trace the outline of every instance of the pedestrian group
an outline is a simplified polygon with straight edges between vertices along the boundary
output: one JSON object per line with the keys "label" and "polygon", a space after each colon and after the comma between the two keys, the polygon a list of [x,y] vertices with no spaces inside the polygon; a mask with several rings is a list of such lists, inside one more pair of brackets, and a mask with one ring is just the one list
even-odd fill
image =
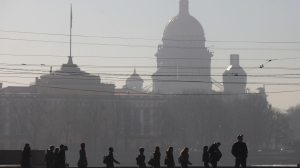
{"label": "pedestrian group", "polygon": [[[45,156],[45,162],[47,168],[66,168],[66,155],[65,153],[68,149],[68,147],[62,144],[60,148],[56,148],[52,144],[49,149],[47,149]],[[203,148],[202,158],[205,168],[210,168],[209,163],[213,168],[217,168],[217,162],[221,159],[222,155],[219,149],[221,145],[220,141],[212,144],[209,148],[205,145]],[[235,168],[238,168],[240,165],[244,168],[246,167],[246,160],[248,156],[248,149],[246,143],[243,142],[243,135],[238,135],[237,137],[238,141],[233,144],[231,152],[235,159]],[[21,168],[32,168],[30,160],[31,156],[31,150],[29,144],[25,144],[24,151],[23,149],[22,153]],[[80,168],[88,168],[88,163],[85,148],[85,143],[80,143],[79,158],[77,165]],[[180,152],[180,156],[178,158],[178,162],[181,166],[181,168],[187,168],[192,164],[189,160],[189,148],[187,147]],[[154,151],[153,154],[147,163],[154,168],[160,168],[160,163],[161,157],[160,148],[157,146]],[[111,146],[107,155],[103,157],[103,162],[107,168],[114,168],[114,163],[119,164],[121,163],[115,160],[113,154],[114,150]],[[166,152],[164,163],[168,168],[175,168],[175,160],[173,154],[173,147],[169,147]],[[136,163],[139,168],[146,168],[146,158],[144,154],[145,149],[141,147],[139,149],[139,154],[136,159]]]}

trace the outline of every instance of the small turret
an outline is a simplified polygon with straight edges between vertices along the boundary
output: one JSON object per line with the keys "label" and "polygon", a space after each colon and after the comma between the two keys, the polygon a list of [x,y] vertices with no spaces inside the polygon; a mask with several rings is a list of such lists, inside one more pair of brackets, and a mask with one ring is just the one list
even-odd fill
{"label": "small turret", "polygon": [[126,80],[126,85],[125,85],[127,89],[133,89],[131,90],[141,91],[142,93],[143,89],[143,82],[144,82],[142,78],[136,73],[136,69],[134,66],[134,71],[132,75]]}
{"label": "small turret", "polygon": [[223,74],[223,78],[224,92],[240,94],[242,93],[246,93],[247,75],[245,71],[243,69],[239,64],[239,55],[237,54],[231,54],[230,57],[230,64]]}

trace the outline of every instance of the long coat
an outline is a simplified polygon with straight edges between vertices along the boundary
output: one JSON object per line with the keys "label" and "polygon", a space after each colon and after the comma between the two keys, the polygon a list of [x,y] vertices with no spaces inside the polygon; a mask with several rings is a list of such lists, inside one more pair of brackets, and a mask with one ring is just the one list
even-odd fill
{"label": "long coat", "polygon": [[137,163],[139,168],[146,168],[145,159],[145,155],[143,154],[139,154],[138,157]]}
{"label": "long coat", "polygon": [[161,153],[157,150],[155,150],[154,154],[153,152],[154,158],[154,167],[156,168],[160,168],[160,163]]}
{"label": "long coat", "polygon": [[110,151],[107,157],[109,158],[107,158],[107,162],[106,167],[109,168],[114,168],[114,163],[120,164],[119,163],[118,161],[114,159],[112,151],[111,153]]}
{"label": "long coat", "polygon": [[60,150],[55,161],[55,165],[53,165],[57,168],[65,168],[65,151]]}
{"label": "long coat", "polygon": [[174,167],[175,165],[174,157],[172,152],[168,152],[167,150],[166,154],[167,158],[167,167]]}
{"label": "long coat", "polygon": [[230,152],[234,155],[233,156],[237,158],[238,157],[242,159],[246,159],[248,156],[248,149],[246,143],[242,142],[236,142],[232,147],[232,151]]}
{"label": "long coat", "polygon": [[83,149],[82,148],[79,152],[80,158],[79,158],[77,166],[81,168],[86,168],[88,165],[86,154],[85,150]]}
{"label": "long coat", "polygon": [[24,148],[24,150],[22,152],[21,167],[24,168],[29,168],[31,167],[30,162],[31,154],[30,149]]}
{"label": "long coat", "polygon": [[189,160],[189,154],[186,152],[185,151],[182,155],[181,165],[184,166],[188,166],[188,164],[191,164]]}

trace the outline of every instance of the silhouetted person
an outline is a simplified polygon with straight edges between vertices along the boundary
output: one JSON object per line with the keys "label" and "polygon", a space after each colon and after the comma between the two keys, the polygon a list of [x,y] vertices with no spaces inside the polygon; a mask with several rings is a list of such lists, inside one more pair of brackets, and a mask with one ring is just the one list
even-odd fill
{"label": "silhouetted person", "polygon": [[57,168],[56,167],[56,161],[58,157],[59,149],[60,148],[55,148],[54,157],[54,162],[53,167]]}
{"label": "silhouetted person", "polygon": [[145,160],[144,149],[145,148],[140,147],[139,150],[139,154],[136,160],[137,160],[138,167],[141,168],[146,168]]}
{"label": "silhouetted person", "polygon": [[164,159],[167,159],[167,167],[170,168],[174,168],[175,167],[175,163],[173,155],[173,147],[170,146],[166,152],[166,158]]}
{"label": "silhouetted person", "polygon": [[54,163],[54,153],[53,152],[55,148],[54,145],[51,145],[49,149],[47,149],[46,158],[45,156],[46,167],[48,168],[52,168]]}
{"label": "silhouetted person", "polygon": [[153,152],[154,163],[153,167],[156,168],[160,168],[160,160],[161,156],[160,149],[158,146],[154,149],[156,150]]}
{"label": "silhouetted person", "polygon": [[31,152],[30,145],[27,143],[26,143],[23,151],[22,152],[21,167],[24,168],[30,168],[31,166],[30,157],[31,159]]}
{"label": "silhouetted person", "polygon": [[210,161],[212,165],[213,168],[216,168],[217,167],[217,163],[220,159],[222,156],[221,151],[220,153],[219,147],[222,145],[220,144],[222,143],[218,142],[213,144],[209,147],[208,153],[210,154]]}
{"label": "silhouetted person", "polygon": [[114,150],[111,146],[109,149],[109,154],[107,156],[107,160],[106,167],[109,168],[114,168],[114,163],[120,164],[120,162],[118,162],[118,161],[114,159],[113,154]]}
{"label": "silhouetted person", "polygon": [[248,156],[248,149],[246,143],[243,142],[243,135],[238,135],[237,140],[238,138],[238,142],[235,142],[233,146],[232,145],[232,150],[231,152],[236,159],[235,160],[235,167],[238,168],[241,164],[243,168],[246,168],[246,160]]}
{"label": "silhouetted person", "polygon": [[66,148],[63,144],[61,145],[60,146],[60,151],[58,153],[57,157],[55,161],[55,164],[54,164],[56,168],[65,168],[65,154]]}
{"label": "silhouetted person", "polygon": [[202,160],[204,163],[205,168],[209,168],[209,159],[208,146],[205,145],[203,148]]}
{"label": "silhouetted person", "polygon": [[78,161],[77,166],[80,168],[87,168],[88,164],[86,154],[85,147],[85,143],[81,143],[80,145],[80,149],[79,153],[80,157]]}
{"label": "silhouetted person", "polygon": [[191,166],[192,164],[189,160],[189,156],[188,151],[189,153],[189,148],[185,147],[187,148],[185,148],[180,152],[181,162],[180,160],[181,164],[181,168],[188,168],[190,164]]}

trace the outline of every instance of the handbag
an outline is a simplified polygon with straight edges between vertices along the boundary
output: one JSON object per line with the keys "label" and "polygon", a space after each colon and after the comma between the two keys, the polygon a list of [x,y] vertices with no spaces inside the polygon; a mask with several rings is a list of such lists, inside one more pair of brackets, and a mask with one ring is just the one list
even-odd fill
{"label": "handbag", "polygon": [[154,165],[155,161],[153,157],[152,155],[148,162],[149,165],[152,166]]}

